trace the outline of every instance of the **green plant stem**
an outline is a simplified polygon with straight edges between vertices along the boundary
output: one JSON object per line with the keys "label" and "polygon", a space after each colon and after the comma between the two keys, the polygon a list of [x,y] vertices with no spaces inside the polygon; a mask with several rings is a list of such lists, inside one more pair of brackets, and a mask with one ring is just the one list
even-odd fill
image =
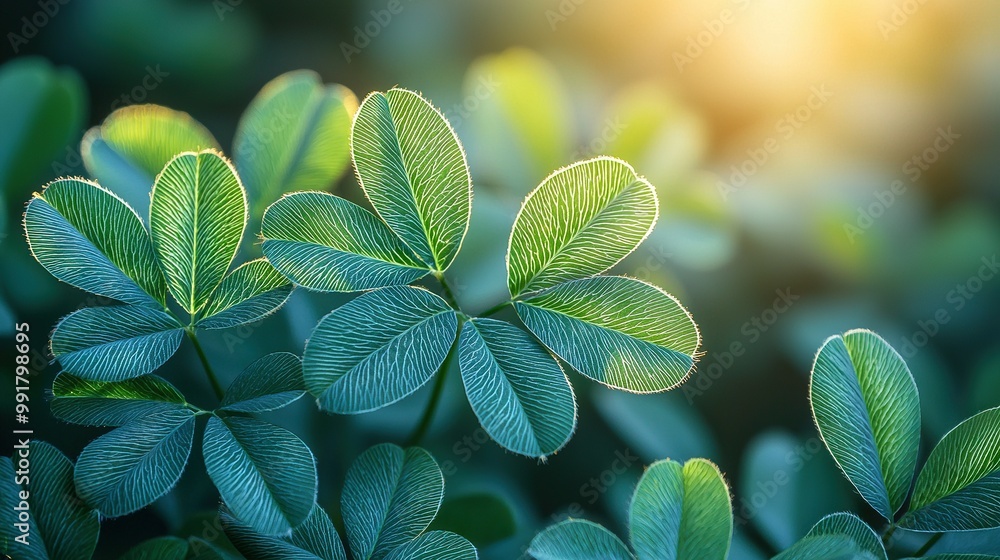
{"label": "green plant stem", "polygon": [[894,523],[891,523],[887,531],[883,534],[881,539],[884,546],[887,548],[889,547],[889,542],[897,527]]}
{"label": "green plant stem", "polygon": [[215,374],[199,341],[193,328],[186,328],[185,330],[189,338],[192,342],[198,356],[202,364],[216,397],[221,401],[223,397],[224,392]]}
{"label": "green plant stem", "polygon": [[914,553],[913,557],[921,557],[925,554],[943,537],[944,533],[938,533],[934,534],[916,553]]}
{"label": "green plant stem", "polygon": [[459,321],[456,337],[449,351],[441,365],[437,374],[430,399],[418,425],[408,440],[407,446],[411,446],[418,445],[426,434],[431,424],[442,394],[445,383],[447,373],[458,345],[459,339],[458,333],[461,333],[462,321]]}
{"label": "green plant stem", "polygon": [[479,314],[479,316],[484,317],[488,317],[495,314],[500,311],[507,306],[513,303],[513,300],[509,300],[494,306]]}
{"label": "green plant stem", "polygon": [[434,275],[442,287],[443,296],[450,306],[457,311],[460,311],[460,308],[452,290],[442,272],[435,272]]}

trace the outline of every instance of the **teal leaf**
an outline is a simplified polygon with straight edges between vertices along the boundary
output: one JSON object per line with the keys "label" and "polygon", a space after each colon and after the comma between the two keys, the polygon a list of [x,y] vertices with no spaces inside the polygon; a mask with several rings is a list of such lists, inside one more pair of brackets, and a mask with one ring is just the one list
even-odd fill
{"label": "teal leaf", "polygon": [[224,509],[219,514],[227,536],[241,553],[251,560],[346,560],[346,555],[340,537],[325,511],[317,504],[304,522],[293,529],[290,536],[278,537],[261,535],[237,520]]}
{"label": "teal leaf", "polygon": [[291,432],[255,418],[231,416],[210,418],[204,434],[203,447],[206,468],[227,507],[237,519],[263,534],[276,535],[287,533],[305,520],[315,504],[317,488],[317,476],[314,457],[308,447]]}
{"label": "teal leaf", "polygon": [[83,308],[65,317],[57,324],[51,338],[51,351],[64,370],[87,379],[106,381],[118,381],[148,374],[162,365],[174,354],[182,341],[183,329],[173,317],[162,311],[136,306],[111,306]]}
{"label": "teal leaf", "polygon": [[202,312],[202,317],[195,325],[200,328],[211,329],[228,328],[259,321],[281,308],[292,293],[292,285],[264,259],[257,259],[245,263],[228,274],[217,287]]}
{"label": "teal leaf", "polygon": [[227,390],[220,406],[221,411],[253,413],[275,410],[290,404],[305,394],[305,390],[300,359],[294,354],[283,352],[266,355],[252,363],[236,378]]}
{"label": "teal leaf", "polygon": [[262,225],[263,253],[276,269],[296,284],[318,291],[356,291],[409,283],[426,275],[429,270],[415,258],[409,248],[376,216],[367,210],[346,200],[324,193],[296,193],[283,197],[266,210]]}
{"label": "teal leaf", "polygon": [[510,451],[531,457],[543,457],[559,450],[569,441],[576,426],[576,405],[574,395],[567,378],[556,360],[527,333],[505,322],[489,319],[472,319],[463,325],[459,347],[459,363],[468,399],[482,426],[493,439]]}
{"label": "teal leaf", "polygon": [[905,500],[914,474],[920,438],[920,408],[916,385],[903,359],[887,342],[871,331],[858,329],[829,338],[823,345],[816,357],[812,372],[810,393],[813,415],[821,436],[840,468],[865,500],[887,520],[891,521]]}
{"label": "teal leaf", "polygon": [[359,101],[350,90],[338,84],[324,85],[317,73],[307,70],[297,70],[280,75],[266,84],[250,103],[242,116],[234,138],[233,153],[235,165],[247,188],[254,216],[259,216],[264,209],[282,194],[293,191],[326,189],[344,172],[349,159],[351,119]]}
{"label": "teal leaf", "polygon": [[229,552],[229,551],[216,545],[214,540],[210,541],[196,537],[188,537],[189,553],[187,560],[242,560],[240,556]]}
{"label": "teal leaf", "polygon": [[58,375],[53,383],[52,390],[53,397],[50,404],[53,415],[64,421],[91,426],[120,426],[148,415],[185,408],[186,404],[185,397],[172,385],[156,375],[147,375],[117,382],[108,382],[89,380],[65,372]]}
{"label": "teal leaf", "polygon": [[1000,408],[993,408],[981,412],[964,421],[946,434],[930,454],[917,479],[908,512],[900,521],[900,526],[919,531],[961,531],[1000,527]]}
{"label": "teal leaf", "polygon": [[425,264],[439,272],[446,270],[457,254],[467,231],[471,214],[472,184],[464,152],[454,131],[441,113],[417,93],[395,87],[386,93],[372,92],[362,103],[356,115],[352,130],[352,153],[360,184],[379,215]]}
{"label": "teal leaf", "polygon": [[[89,560],[93,555],[98,539],[100,525],[98,513],[89,507],[78,498],[74,487],[72,462],[53,446],[42,441],[31,441],[28,446],[14,449],[12,458],[0,457],[0,473],[3,477],[0,487],[0,493],[3,497],[4,509],[0,516],[4,526],[0,529],[1,552],[15,558],[27,560]],[[28,493],[29,512],[27,542],[13,540],[24,533],[13,525],[25,522],[18,515],[24,511],[22,491]],[[22,462],[21,457],[28,457],[31,466],[19,465],[15,473],[14,462]]]}
{"label": "teal leaf", "polygon": [[485,547],[513,536],[518,529],[511,506],[496,494],[478,493],[447,499],[443,502],[438,514],[430,526],[431,530],[448,531],[462,535],[476,546]]}
{"label": "teal leaf", "polygon": [[524,323],[549,349],[579,372],[610,387],[641,393],[650,393],[668,390],[680,384],[689,376],[695,361],[700,340],[698,329],[690,315],[674,297],[654,286],[635,279],[620,277],[596,277],[564,283],[515,304],[516,311]]}
{"label": "teal leaf", "polygon": [[149,194],[155,178],[167,163],[179,153],[220,147],[210,132],[186,113],[151,104],[122,107],[111,113],[99,127],[90,128],[81,142],[81,156],[88,172],[101,183],[130,203],[144,217],[149,215]]}
{"label": "teal leaf", "polygon": [[887,554],[880,539],[871,528],[855,515],[848,513],[835,513],[822,518],[807,534],[804,538],[787,550],[773,559],[777,560],[887,560]]}
{"label": "teal leaf", "polygon": [[152,190],[150,206],[150,223],[153,246],[166,278],[169,291],[183,308],[192,315],[201,310],[226,273],[238,249],[247,219],[247,204],[244,189],[231,164],[219,152],[208,150],[197,153],[189,152],[181,153],[169,161],[157,177]]}
{"label": "teal leaf", "polygon": [[29,202],[24,217],[24,227],[30,249],[37,260],[53,276],[83,290],[123,302],[154,307],[164,307],[166,285],[156,260],[148,232],[136,212],[114,194],[94,183],[80,179],[60,179],[50,183]]}
{"label": "teal leaf", "polygon": [[674,461],[666,460],[655,463],[648,468],[637,485],[631,506],[629,518],[632,545],[639,560],[726,560],[733,531],[733,521],[728,487],[717,467],[705,459],[693,459],[682,465]]}
{"label": "teal leaf", "polygon": [[385,559],[390,560],[477,560],[478,556],[476,549],[468,540],[458,534],[442,531],[429,531],[419,536],[415,539],[393,550]]}
{"label": "teal leaf", "polygon": [[443,498],[444,482],[443,474],[432,456],[423,449],[413,447],[404,449],[392,444],[380,444],[369,449],[356,459],[347,474],[341,499],[342,512],[348,541],[355,560],[381,559],[386,557],[395,549],[419,536],[435,517]]}
{"label": "teal leaf", "polygon": [[[937,554],[930,556],[922,557],[922,560],[1000,560],[1000,556],[981,554],[962,554],[956,553],[954,554],[946,553],[944,554]],[[915,560],[917,559],[910,558],[904,560]]]}
{"label": "teal leaf", "polygon": [[391,404],[414,392],[430,379],[442,364],[457,334],[458,323],[456,314],[444,300],[426,290],[412,287],[389,287],[364,294],[336,309],[321,320],[306,344],[303,360],[305,383],[310,393],[317,397],[321,408],[332,413],[351,414],[374,410]]}
{"label": "teal leaf", "polygon": [[527,552],[537,560],[635,560],[636,558],[627,548],[618,537],[599,524],[577,519],[569,519],[546,529],[534,537]]}
{"label": "teal leaf", "polygon": [[655,189],[625,162],[610,157],[601,157],[576,163],[555,172],[543,181],[525,200],[514,224],[509,243],[507,263],[509,289],[512,296],[538,291],[568,281],[592,276],[608,270],[633,251],[652,230],[657,218],[658,206]]}
{"label": "teal leaf", "polygon": [[120,560],[185,560],[189,549],[188,541],[172,536],[165,536],[152,539],[143,542],[129,550]]}
{"label": "teal leaf", "polygon": [[73,475],[79,496],[106,517],[118,517],[132,513],[150,504],[168,492],[181,476],[191,450],[194,432],[194,415],[190,410],[182,409],[145,416],[116,429],[90,442],[80,455]]}

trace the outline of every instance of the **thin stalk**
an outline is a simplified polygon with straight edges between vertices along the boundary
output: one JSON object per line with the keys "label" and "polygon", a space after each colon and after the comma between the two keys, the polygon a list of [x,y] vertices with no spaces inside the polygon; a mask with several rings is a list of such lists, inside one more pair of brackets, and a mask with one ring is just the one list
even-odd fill
{"label": "thin stalk", "polygon": [[185,330],[194,347],[215,394],[218,399],[222,400],[224,392],[219,382],[195,333],[194,329],[190,328],[186,328]]}
{"label": "thin stalk", "polygon": [[940,532],[933,535],[912,557],[921,557],[925,554],[943,537],[943,533]]}
{"label": "thin stalk", "polygon": [[[407,445],[410,446],[418,445],[423,438],[430,427],[441,397],[445,383],[447,373],[449,369],[458,345],[458,333],[437,374],[430,399],[419,423],[417,427],[409,438]],[[462,321],[459,321],[458,332],[461,333]]]}
{"label": "thin stalk", "polygon": [[480,317],[488,317],[497,313],[507,306],[513,303],[513,300],[509,300],[494,306],[479,314]]}
{"label": "thin stalk", "polygon": [[458,311],[460,308],[452,290],[447,281],[443,273],[439,273],[435,272],[434,275],[441,285],[444,298],[452,308]]}
{"label": "thin stalk", "polygon": [[887,531],[883,534],[881,539],[883,544],[887,549],[891,547],[889,544],[892,536],[894,533],[897,527],[894,523],[891,523]]}

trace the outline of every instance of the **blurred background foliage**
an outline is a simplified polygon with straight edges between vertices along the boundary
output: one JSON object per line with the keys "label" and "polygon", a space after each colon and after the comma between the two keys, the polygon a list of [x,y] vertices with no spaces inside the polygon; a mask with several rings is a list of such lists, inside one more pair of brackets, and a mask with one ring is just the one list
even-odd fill
{"label": "blurred background foliage", "polygon": [[[305,67],[359,95],[397,85],[421,91],[445,112],[466,147],[475,185],[473,226],[450,275],[464,308],[474,313],[506,298],[503,259],[510,227],[522,198],[554,169],[594,154],[622,156],[659,188],[661,218],[653,235],[616,271],[656,282],[681,298],[702,328],[705,356],[687,385],[666,395],[642,396],[616,393],[572,375],[580,404],[579,434],[545,465],[503,453],[477,427],[454,373],[427,443],[447,474],[447,496],[482,506],[482,526],[504,526],[494,505],[476,496],[494,492],[513,507],[517,535],[482,547],[483,558],[515,558],[539,528],[570,514],[624,527],[625,505],[644,464],[663,458],[707,457],[720,465],[732,487],[738,528],[733,558],[758,559],[798,539],[823,514],[852,507],[875,521],[818,444],[809,416],[807,382],[812,358],[825,337],[857,326],[877,330],[905,356],[921,390],[926,450],[952,426],[977,410],[1000,405],[1000,280],[992,269],[1000,245],[1000,4],[973,1],[845,0],[838,2],[628,0],[362,0],[323,2],[56,0],[6,2],[2,22],[7,37],[0,74],[0,170],[3,274],[0,278],[0,331],[10,332],[14,321],[30,321],[40,374],[33,383],[35,433],[73,457],[99,430],[58,425],[41,404],[57,368],[45,366],[44,338],[61,314],[96,302],[50,277],[30,256],[18,223],[29,194],[57,176],[84,175],[79,140],[115,108],[149,102],[188,112],[228,147],[241,112],[260,87],[282,72]],[[335,514],[345,468],[368,445],[383,441],[403,442],[425,405],[426,390],[376,414],[328,417],[303,401],[275,418],[303,437],[320,459],[321,502]],[[348,298],[298,292],[280,314],[256,326],[207,338],[209,355],[226,380],[267,351],[298,352],[318,319]],[[106,523],[98,557],[108,557],[149,536],[170,532],[206,537],[216,498],[200,469],[189,469],[177,490],[143,513]],[[196,399],[212,399],[193,353],[185,347],[162,373]],[[997,550],[996,532],[943,539],[935,550]],[[363,197],[348,172],[331,190],[356,201]],[[482,531],[479,544],[495,541],[496,532]]]}

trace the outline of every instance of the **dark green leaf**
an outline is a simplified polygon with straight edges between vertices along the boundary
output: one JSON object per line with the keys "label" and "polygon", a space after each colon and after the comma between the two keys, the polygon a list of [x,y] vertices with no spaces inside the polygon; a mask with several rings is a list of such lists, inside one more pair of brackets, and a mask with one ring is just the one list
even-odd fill
{"label": "dark green leaf", "polygon": [[183,560],[187,557],[189,546],[187,541],[178,537],[166,536],[148,540],[130,549],[120,560]]}
{"label": "dark green leaf", "polygon": [[224,411],[254,413],[274,410],[290,404],[305,394],[305,390],[300,359],[294,354],[283,352],[267,354],[249,366],[232,382],[219,408]]}
{"label": "dark green leaf", "polygon": [[446,499],[442,504],[438,515],[430,525],[430,529],[457,533],[465,537],[476,546],[485,547],[514,535],[517,529],[514,515],[509,504],[498,496],[493,494],[469,494],[458,498]]}
{"label": "dark green leaf", "polygon": [[165,380],[154,375],[147,375],[119,382],[106,382],[89,380],[63,372],[53,381],[51,408],[53,415],[64,421],[91,426],[119,426],[151,414],[184,408],[186,404],[184,396]]}
{"label": "dark green leaf", "polygon": [[249,527],[241,523],[224,510],[219,513],[227,535],[242,554],[251,560],[347,560],[340,537],[325,511],[320,506],[316,505],[306,520],[293,530],[290,537],[277,537],[261,535]]}

